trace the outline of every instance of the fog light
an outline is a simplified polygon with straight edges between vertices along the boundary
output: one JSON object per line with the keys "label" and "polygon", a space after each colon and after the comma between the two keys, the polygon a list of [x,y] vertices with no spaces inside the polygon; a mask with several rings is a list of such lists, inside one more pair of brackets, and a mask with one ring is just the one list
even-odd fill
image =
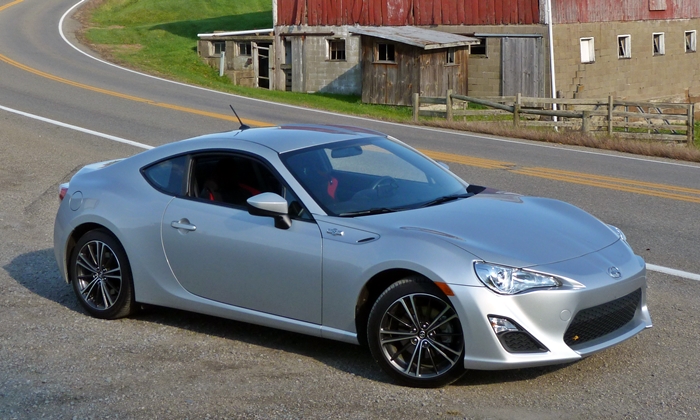
{"label": "fog light", "polygon": [[492,316],[489,316],[488,318],[493,329],[496,335],[507,332],[516,332],[520,329],[514,325],[509,319]]}

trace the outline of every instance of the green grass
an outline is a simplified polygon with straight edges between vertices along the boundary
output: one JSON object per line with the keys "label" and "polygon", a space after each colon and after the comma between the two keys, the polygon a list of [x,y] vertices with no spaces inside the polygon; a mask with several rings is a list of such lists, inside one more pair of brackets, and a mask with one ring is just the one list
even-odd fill
{"label": "green grass", "polygon": [[196,53],[197,34],[224,30],[229,31],[270,28],[272,24],[271,0],[265,0],[105,0],[82,21],[89,27],[81,37],[104,54],[121,64],[147,72],[183,82],[241,95],[312,108],[319,108],[341,113],[398,121],[408,121],[413,117],[410,107],[403,107],[363,104],[359,96],[296,93],[235,86],[228,77],[220,77],[217,71],[203,62]]}

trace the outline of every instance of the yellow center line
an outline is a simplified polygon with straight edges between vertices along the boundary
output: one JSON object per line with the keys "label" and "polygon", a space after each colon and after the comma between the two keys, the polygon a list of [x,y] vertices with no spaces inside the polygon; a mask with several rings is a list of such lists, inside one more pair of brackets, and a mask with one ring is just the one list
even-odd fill
{"label": "yellow center line", "polygon": [[[15,67],[36,75],[61,83],[87,90],[119,98],[159,107],[218,119],[237,122],[238,120],[235,116],[231,115],[210,112],[156,101],[113,91],[88,85],[63,78],[38,70],[20,63],[0,54],[0,60]],[[259,121],[248,119],[241,119],[243,123],[253,126],[270,126],[271,124]]]}
{"label": "yellow center line", "polygon": [[20,3],[24,1],[25,0],[16,0],[12,2],[1,6],[0,7],[0,11],[2,11],[10,7]]}
{"label": "yellow center line", "polygon": [[[578,174],[578,177],[559,175],[546,171],[539,171],[538,168],[524,168],[510,171],[512,173],[531,176],[546,179],[602,188],[638,194],[670,199],[700,204],[700,196],[696,197],[669,192],[659,191],[643,187],[642,183],[638,186],[630,186],[635,185],[635,181],[624,179],[611,178],[617,180],[618,184],[593,180],[584,178],[591,175],[585,174]],[[664,189],[668,191],[676,191],[686,189],[667,185]],[[662,184],[654,184],[659,186]]]}
{"label": "yellow center line", "polygon": [[[676,186],[645,182],[626,179],[546,168],[532,167],[519,168],[513,163],[428,150],[420,151],[432,158],[437,160],[481,168],[506,170],[512,173],[565,182],[608,189],[695,203],[700,203],[700,190]],[[44,78],[79,88],[123,99],[159,107],[202,116],[230,121],[238,121],[236,117],[231,115],[209,112],[177,105],[160,102],[96,87],[73,81],[40,71],[20,63],[0,54],[0,60],[18,68]],[[253,126],[270,126],[274,124],[265,122],[247,119],[242,119],[243,123]],[[20,3],[25,0],[16,0],[0,7],[1,11]]]}

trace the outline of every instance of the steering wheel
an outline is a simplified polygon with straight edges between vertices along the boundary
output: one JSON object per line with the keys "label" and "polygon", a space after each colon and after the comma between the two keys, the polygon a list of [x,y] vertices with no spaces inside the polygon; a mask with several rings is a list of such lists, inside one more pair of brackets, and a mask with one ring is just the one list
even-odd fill
{"label": "steering wheel", "polygon": [[399,186],[394,177],[388,176],[383,176],[373,183],[370,189],[376,192],[379,197],[392,195],[394,190],[396,190]]}

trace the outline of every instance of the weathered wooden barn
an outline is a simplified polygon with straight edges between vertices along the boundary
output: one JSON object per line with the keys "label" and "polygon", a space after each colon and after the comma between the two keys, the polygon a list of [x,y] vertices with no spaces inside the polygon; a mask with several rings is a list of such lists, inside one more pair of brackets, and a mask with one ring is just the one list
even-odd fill
{"label": "weathered wooden barn", "polygon": [[[621,98],[638,99],[655,99],[700,100],[700,56],[697,52],[697,32],[700,27],[700,1],[696,0],[466,0],[273,0],[275,15],[275,37],[280,41],[288,33],[333,32],[341,36],[351,36],[347,29],[356,26],[417,26],[433,30],[472,36],[480,40],[479,45],[472,45],[468,63],[468,90],[470,94],[485,96],[520,93],[550,96],[554,90],[561,97],[599,97],[613,94]],[[284,62],[284,47],[277,50],[276,62]],[[276,66],[276,79],[285,80],[280,66]]]}

